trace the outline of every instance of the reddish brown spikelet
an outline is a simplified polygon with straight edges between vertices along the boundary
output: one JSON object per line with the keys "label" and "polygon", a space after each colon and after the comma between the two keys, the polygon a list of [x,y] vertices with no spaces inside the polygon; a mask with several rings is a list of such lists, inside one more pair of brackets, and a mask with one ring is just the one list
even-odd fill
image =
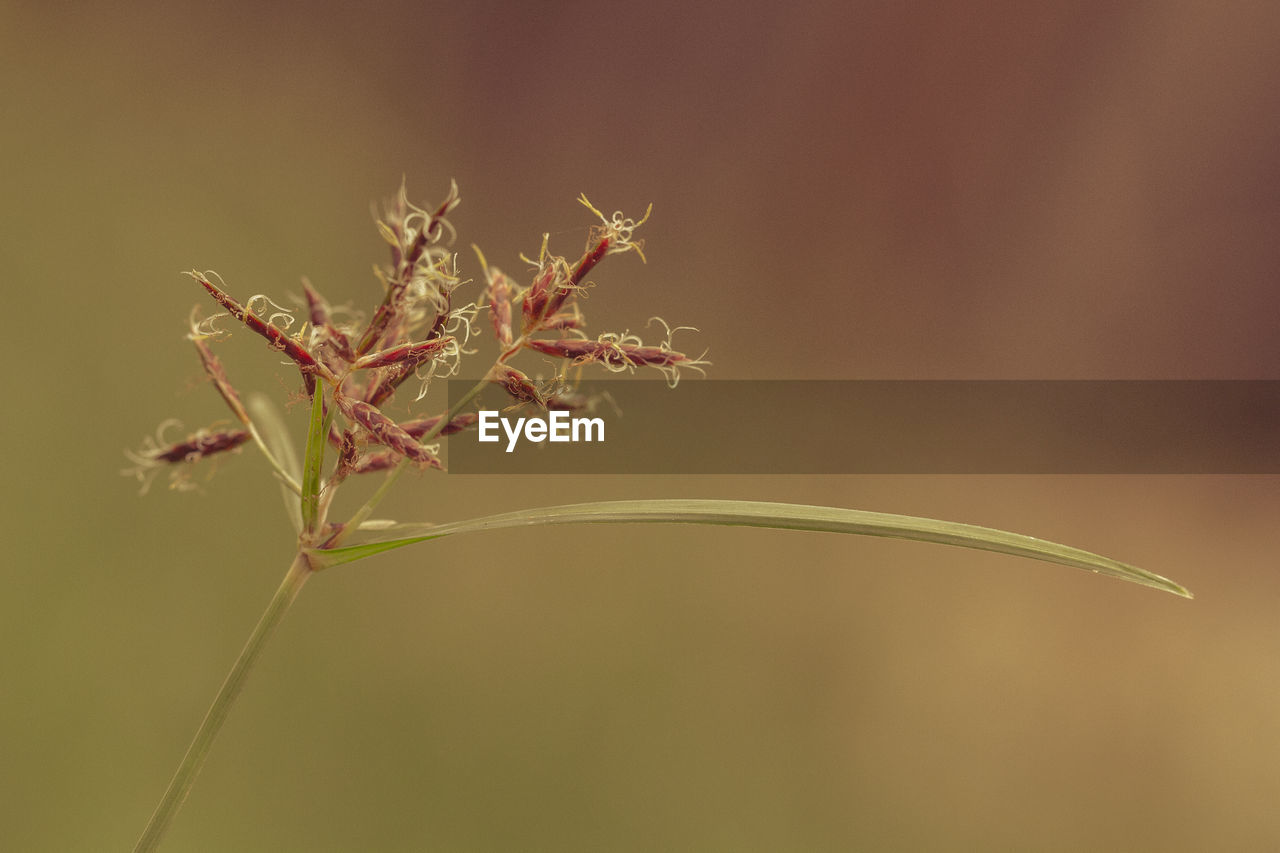
{"label": "reddish brown spikelet", "polygon": [[409,207],[402,188],[393,217],[394,221],[387,228],[396,241],[392,248],[393,270],[383,302],[378,308],[361,338],[356,351],[357,355],[364,355],[386,336],[389,329],[393,329],[400,321],[404,308],[404,298],[415,268],[428,248],[442,237],[447,226],[445,216],[461,202],[456,183],[451,185],[450,193],[434,212],[426,216],[411,243],[402,249],[401,244],[405,235],[404,222],[424,212],[414,208],[415,214],[408,214]]}
{"label": "reddish brown spikelet", "polygon": [[502,273],[495,269],[492,273],[489,285],[489,304],[492,323],[497,339],[502,346],[509,346],[514,339],[512,325],[511,294],[512,289],[508,278]]}
{"label": "reddish brown spikelet", "polygon": [[402,269],[410,269],[420,258],[426,247],[435,243],[443,236],[445,225],[445,216],[461,202],[456,183],[451,185],[450,192],[419,230],[417,235],[400,262]]}
{"label": "reddish brown spikelet", "polygon": [[559,340],[532,340],[527,342],[528,347],[544,354],[556,357],[572,359],[577,363],[596,362],[625,366],[634,366],[627,358],[622,348],[616,345],[597,341],[573,339],[563,339]]}
{"label": "reddish brown spikelet", "polygon": [[[365,401],[375,406],[380,405],[392,396],[408,377],[414,374],[418,366],[428,358],[437,354],[446,347],[453,338],[443,338],[420,345],[407,345],[382,352],[390,353],[395,350],[421,346],[425,351],[417,354],[409,353],[398,362],[391,358],[375,382],[371,382],[364,396]],[[358,362],[354,367],[363,367]],[[436,348],[437,340],[441,345]],[[379,366],[373,363],[371,367]]]}
{"label": "reddish brown spikelet", "polygon": [[318,328],[329,326],[331,322],[330,317],[330,309],[325,299],[316,291],[307,278],[303,278],[302,283],[304,294],[308,304],[309,318],[312,325]]}
{"label": "reddish brown spikelet", "polygon": [[388,290],[386,298],[376,311],[374,316],[364,333],[356,350],[356,354],[363,354],[369,351],[382,336],[394,317],[398,315],[400,308],[399,303],[401,294],[408,282],[400,285],[392,285]]}
{"label": "reddish brown spikelet", "polygon": [[365,401],[375,406],[379,406],[393,395],[399,387],[409,376],[413,375],[415,366],[402,363],[384,369],[379,376],[377,381],[370,384],[364,396]]}
{"label": "reddish brown spikelet", "polygon": [[345,431],[338,435],[336,430],[331,428],[329,435],[329,440],[338,450],[338,457],[330,483],[329,488],[335,487],[346,479],[353,472],[358,452],[354,436],[350,430]]}
{"label": "reddish brown spikelet", "polygon": [[504,364],[496,364],[489,374],[490,381],[503,387],[506,392],[517,402],[532,402],[545,407],[545,401],[543,396],[538,390],[535,384],[522,372]]}
{"label": "reddish brown spikelet", "polygon": [[[415,438],[421,438],[435,428],[443,416],[435,416],[402,422],[401,427]],[[438,435],[447,436],[454,434],[474,426],[478,420],[478,413],[468,412],[456,416],[445,426],[441,429]]]}
{"label": "reddish brown spikelet", "polygon": [[530,348],[547,355],[572,359],[577,363],[599,362],[620,367],[630,367],[645,366],[664,367],[675,365],[689,360],[687,355],[658,347],[633,344],[623,342],[564,339],[560,340],[531,340],[527,344]]}
{"label": "reddish brown spikelet", "polygon": [[304,278],[302,281],[305,297],[307,301],[310,321],[313,327],[321,331],[323,341],[332,344],[335,351],[346,361],[350,361],[354,358],[348,337],[332,323],[330,308],[327,302],[313,287],[308,279]]}
{"label": "reddish brown spikelet", "polygon": [[554,260],[545,264],[524,296],[522,307],[523,328],[526,333],[537,328],[540,320],[545,315],[552,281],[555,276],[557,268]]}
{"label": "reddish brown spikelet", "polygon": [[569,287],[577,287],[582,281],[607,253],[612,244],[610,236],[603,236],[593,246],[588,249],[574,267],[569,280]]}
{"label": "reddish brown spikelet", "polygon": [[[402,457],[393,451],[385,450],[360,455],[353,460],[351,467],[352,473],[359,474],[390,470],[398,465]],[[436,467],[442,467],[437,462]]]}
{"label": "reddish brown spikelet", "polygon": [[[567,281],[560,284],[549,297],[543,315],[548,316],[553,315],[560,311],[568,297],[576,290],[580,288],[585,277],[608,253],[612,243],[610,236],[603,236],[588,249],[571,270]],[[550,328],[544,324],[541,324],[541,328]]]}
{"label": "reddish brown spikelet", "polygon": [[452,301],[451,291],[441,288],[437,294],[438,299],[435,305],[436,314],[428,335],[429,339],[443,336],[445,327],[451,317]]}
{"label": "reddish brown spikelet", "polygon": [[562,311],[546,318],[541,325],[541,329],[549,331],[560,330],[573,330],[582,327],[582,316],[575,310],[569,311]]}
{"label": "reddish brown spikelet", "polygon": [[210,294],[236,319],[244,323],[248,328],[265,338],[272,347],[283,352],[300,367],[304,375],[313,377],[317,374],[333,379],[328,370],[322,365],[298,342],[279,329],[263,320],[216,286],[203,274],[193,270],[190,275],[203,285]]}
{"label": "reddish brown spikelet", "polygon": [[352,365],[352,369],[372,369],[393,366],[398,366],[412,370],[425,361],[441,352],[454,340],[450,337],[442,337],[418,343],[404,344],[360,357]]}
{"label": "reddish brown spikelet", "polygon": [[230,384],[220,360],[212,352],[204,341],[199,338],[192,338],[205,370],[213,382],[216,388],[236,417],[243,424],[248,426],[251,421],[236,391]]}
{"label": "reddish brown spikelet", "polygon": [[617,346],[631,363],[640,366],[647,366],[662,367],[675,365],[690,360],[685,354],[652,346],[618,344]]}
{"label": "reddish brown spikelet", "polygon": [[442,469],[443,465],[440,460],[403,429],[374,406],[359,400],[354,400],[343,395],[335,393],[335,399],[343,414],[366,430],[379,442],[402,457],[407,458],[421,466]]}
{"label": "reddish brown spikelet", "polygon": [[217,454],[235,449],[250,439],[248,430],[238,429],[213,431],[200,431],[179,442],[173,444],[151,455],[155,460],[172,463],[191,462]]}

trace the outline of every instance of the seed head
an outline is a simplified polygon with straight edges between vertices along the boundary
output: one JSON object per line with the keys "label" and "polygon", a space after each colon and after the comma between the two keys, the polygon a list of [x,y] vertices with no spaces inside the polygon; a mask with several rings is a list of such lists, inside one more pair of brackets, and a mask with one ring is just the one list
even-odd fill
{"label": "seed head", "polygon": [[488,378],[490,382],[500,385],[517,403],[533,403],[545,408],[545,399],[533,381],[521,371],[504,364],[499,363],[491,370]]}
{"label": "seed head", "polygon": [[[460,203],[456,183],[452,183],[442,203],[424,208],[410,203],[403,185],[377,221],[378,231],[390,247],[390,262],[374,270],[385,289],[368,322],[336,322],[329,304],[309,280],[302,279],[305,310],[300,324],[294,313],[261,294],[242,303],[231,296],[216,273],[189,272],[220,306],[221,312],[202,320],[193,314],[190,335],[206,374],[243,429],[207,428],[178,441],[166,441],[161,433],[127,456],[144,490],[159,469],[172,470],[175,488],[187,488],[189,464],[236,449],[251,438],[258,443],[282,481],[300,495],[305,491],[254,423],[259,411],[244,405],[211,345],[228,333],[217,322],[228,317],[250,329],[298,366],[307,389],[329,424],[326,440],[336,451],[336,460],[309,519],[306,542],[314,543],[342,529],[324,520],[336,487],[350,474],[397,468],[408,462],[422,468],[442,468],[437,446],[421,442],[472,428],[478,419],[474,411],[451,411],[444,415],[396,420],[387,414],[389,404],[410,375],[420,380],[419,401],[426,393],[430,379],[458,374],[481,311],[487,311],[501,352],[466,399],[471,400],[485,382],[499,384],[516,403],[556,409],[579,409],[595,403],[564,384],[538,383],[508,362],[526,349],[576,365],[598,363],[614,373],[649,366],[663,372],[674,386],[683,367],[700,370],[705,361],[672,349],[670,327],[664,340],[654,346],[627,332],[588,337],[578,297],[591,283],[588,279],[607,256],[634,251],[644,261],[642,243],[633,236],[650,215],[651,205],[637,222],[618,211],[607,217],[583,196],[578,200],[598,218],[576,262],[550,252],[548,235],[544,233],[541,246],[526,287],[489,264],[477,248],[485,286],[473,301],[462,302],[455,291],[467,282],[459,273],[456,255],[449,248],[455,232],[447,217]],[[548,331],[560,335],[555,340],[535,337]]]}
{"label": "seed head", "polygon": [[393,366],[400,366],[411,372],[416,366],[442,352],[455,341],[450,336],[418,343],[404,344],[358,358],[350,365],[353,370],[370,369]]}
{"label": "seed head", "polygon": [[625,217],[621,211],[615,211],[608,219],[589,202],[585,194],[581,194],[578,200],[601,220],[601,225],[592,228],[587,251],[579,266],[587,262],[589,258],[595,257],[582,273],[584,275],[605,254],[618,254],[634,250],[644,262],[643,241],[633,241],[633,232],[647,221],[652,211],[652,203],[648,206],[644,216],[638,221]]}
{"label": "seed head", "polygon": [[182,491],[195,488],[189,478],[189,466],[203,459],[236,449],[250,439],[250,433],[243,429],[201,429],[178,441],[166,441],[165,434],[170,428],[182,426],[177,420],[170,419],[161,423],[154,436],[146,436],[139,451],[126,450],[125,455],[133,465],[120,473],[136,478],[141,485],[140,492],[145,495],[159,470],[171,465],[170,487]]}
{"label": "seed head", "polygon": [[447,232],[451,238],[455,231],[445,217],[460,203],[456,182],[452,182],[448,197],[431,213],[408,202],[403,183],[394,203],[387,208],[385,219],[378,222],[379,230],[392,247],[392,261],[390,267],[380,275],[387,287],[383,301],[360,337],[356,352],[361,356],[378,346],[390,345],[426,323],[433,332],[449,312],[451,291],[459,284],[451,252],[436,245]]}
{"label": "seed head", "polygon": [[512,316],[511,301],[513,288],[508,277],[496,268],[490,268],[479,248],[473,244],[472,248],[476,253],[482,266],[487,282],[487,300],[495,336],[502,347],[509,347],[513,341]]}
{"label": "seed head", "polygon": [[[314,384],[314,377],[318,374],[333,379],[329,370],[319,363],[301,343],[274,325],[274,321],[282,317],[288,317],[292,322],[292,316],[265,297],[256,296],[244,307],[211,281],[208,275],[194,270],[187,274],[202,284],[211,295],[227,310],[230,315],[267,340],[272,347],[283,352],[298,365],[308,386],[309,394]],[[260,299],[278,310],[265,321],[250,308],[253,302]]]}
{"label": "seed head", "polygon": [[335,389],[334,398],[339,408],[347,418],[363,427],[377,443],[384,445],[390,450],[422,467],[444,468],[438,457],[377,408],[363,401],[349,398]]}
{"label": "seed head", "polygon": [[205,370],[210,377],[216,388],[238,420],[247,427],[251,424],[249,417],[240,399],[238,392],[231,386],[221,362],[212,352],[202,338],[192,337],[191,339],[196,348]]}
{"label": "seed head", "polygon": [[604,333],[594,340],[582,337],[553,340],[531,340],[526,344],[529,348],[554,357],[570,359],[574,365],[598,362],[611,372],[633,371],[637,367],[654,367],[666,375],[669,385],[674,388],[678,384],[680,368],[688,368],[703,372],[701,366],[709,363],[700,357],[694,358],[671,348],[671,338],[674,332],[693,327],[679,327],[672,329],[660,318],[655,317],[649,322],[658,321],[667,330],[666,338],[656,346],[646,346],[638,336],[628,333]]}
{"label": "seed head", "polygon": [[[431,432],[441,420],[442,416],[435,416],[402,422],[401,427],[409,434],[415,438],[421,438]],[[478,415],[473,412],[461,413],[455,417],[439,431],[438,436],[448,436],[467,429],[475,425],[478,420]]]}

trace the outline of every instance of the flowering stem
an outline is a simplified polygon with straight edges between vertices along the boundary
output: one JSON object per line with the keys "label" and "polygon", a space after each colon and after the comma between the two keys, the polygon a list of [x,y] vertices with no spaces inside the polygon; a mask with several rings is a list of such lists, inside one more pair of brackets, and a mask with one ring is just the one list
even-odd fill
{"label": "flowering stem", "polygon": [[314,570],[305,552],[299,552],[218,692],[173,778],[134,849],[136,853],[155,850],[187,796],[202,767],[212,745],[260,654],[304,584]]}

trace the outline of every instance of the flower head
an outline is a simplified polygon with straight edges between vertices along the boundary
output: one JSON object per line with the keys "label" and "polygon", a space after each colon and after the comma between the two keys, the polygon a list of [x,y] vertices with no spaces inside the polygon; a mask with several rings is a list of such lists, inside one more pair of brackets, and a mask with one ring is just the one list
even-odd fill
{"label": "flower head", "polygon": [[141,493],[145,495],[161,468],[170,467],[170,488],[183,491],[195,488],[189,477],[190,466],[199,461],[226,452],[236,450],[250,438],[248,430],[203,428],[177,441],[166,440],[165,434],[170,428],[181,427],[181,423],[173,418],[160,423],[154,436],[145,436],[140,450],[126,450],[125,454],[133,466],[122,470],[121,474],[134,477],[141,485]]}
{"label": "flower head", "polygon": [[[170,465],[174,488],[188,488],[191,464],[256,441],[286,486],[301,495],[304,488],[264,443],[251,415],[212,347],[228,335],[227,324],[239,322],[289,359],[300,371],[303,393],[316,402],[311,408],[328,418],[326,443],[336,450],[337,460],[317,499],[326,509],[338,485],[351,475],[411,465],[420,469],[444,467],[433,438],[473,428],[477,415],[458,407],[441,416],[400,418],[391,414],[396,393],[411,376],[420,381],[416,402],[425,397],[432,379],[458,374],[478,325],[480,311],[487,311],[500,352],[464,404],[489,382],[499,384],[516,404],[548,408],[581,408],[586,400],[558,379],[539,384],[509,362],[525,350],[566,360],[572,366],[599,364],[613,373],[649,366],[663,372],[674,387],[683,368],[700,369],[706,362],[672,348],[670,326],[663,341],[650,345],[628,332],[588,336],[578,296],[589,283],[587,279],[608,256],[633,252],[645,259],[635,231],[648,220],[652,207],[637,221],[617,212],[607,217],[583,195],[578,200],[600,220],[590,228],[583,254],[574,262],[551,252],[546,233],[526,285],[490,266],[477,248],[485,285],[474,299],[457,299],[458,290],[467,284],[451,246],[456,231],[447,218],[460,202],[455,183],[439,205],[420,207],[410,202],[403,186],[377,220],[377,229],[390,248],[389,263],[375,269],[384,291],[367,322],[347,311],[342,322],[311,281],[304,279],[300,315],[260,293],[241,303],[215,272],[189,272],[221,309],[203,320],[193,313],[189,334],[208,377],[242,428],[206,428],[175,442],[164,439],[169,422],[139,450],[127,453],[133,465],[127,472],[147,487],[158,470]],[[326,523],[321,509],[309,535],[316,541],[343,528]]]}

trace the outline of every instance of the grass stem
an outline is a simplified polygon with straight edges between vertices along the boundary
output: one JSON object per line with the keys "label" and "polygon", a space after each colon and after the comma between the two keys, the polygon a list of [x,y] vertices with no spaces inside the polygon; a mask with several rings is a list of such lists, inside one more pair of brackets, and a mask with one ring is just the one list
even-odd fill
{"label": "grass stem", "polygon": [[214,742],[261,652],[313,571],[307,555],[301,551],[296,557],[214,699],[174,776],[135,847],[135,853],[155,851],[190,791]]}

